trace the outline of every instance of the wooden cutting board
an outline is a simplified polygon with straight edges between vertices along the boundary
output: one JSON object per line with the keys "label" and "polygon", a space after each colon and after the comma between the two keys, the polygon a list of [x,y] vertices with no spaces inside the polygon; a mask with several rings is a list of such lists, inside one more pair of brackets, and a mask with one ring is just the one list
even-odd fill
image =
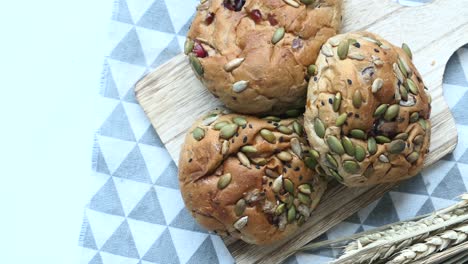
{"label": "wooden cutting board", "polygon": [[[468,42],[468,0],[436,0],[424,6],[418,7],[404,7],[389,0],[344,0],[343,32],[365,30],[377,33],[396,45],[400,45],[404,42],[409,44],[414,54],[414,62],[422,75],[433,99],[431,120],[433,125],[431,143],[431,150],[424,165],[429,166],[447,154],[453,151],[457,143],[457,133],[453,117],[443,97],[442,84],[445,67],[450,56],[460,47]],[[197,118],[208,111],[223,104],[210,94],[195,77],[190,68],[185,56],[180,54],[138,82],[135,88],[136,97],[174,160],[177,163],[186,131]],[[331,187],[324,196],[321,203],[311,218],[296,234],[288,239],[269,246],[255,246],[231,239],[224,240],[230,252],[238,263],[279,263],[303,245],[322,234],[354,213],[379,198],[397,184],[387,184],[368,188],[349,189],[342,186]]]}

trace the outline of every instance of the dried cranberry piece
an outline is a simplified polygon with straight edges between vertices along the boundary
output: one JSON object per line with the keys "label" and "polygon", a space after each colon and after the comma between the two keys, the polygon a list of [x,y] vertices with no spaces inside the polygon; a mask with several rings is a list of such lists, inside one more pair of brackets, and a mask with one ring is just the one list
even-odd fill
{"label": "dried cranberry piece", "polygon": [[205,19],[205,23],[208,25],[210,25],[213,21],[215,17],[215,14],[211,12],[209,12]]}
{"label": "dried cranberry piece", "polygon": [[223,3],[224,7],[232,11],[236,11],[237,12],[241,11],[241,10],[244,5],[246,1],[244,0],[224,0]]}
{"label": "dried cranberry piece", "polygon": [[262,21],[262,15],[260,11],[261,10],[255,9],[251,11],[249,15],[252,20],[254,20],[254,22],[258,24],[259,23]]}
{"label": "dried cranberry piece", "polygon": [[198,40],[195,40],[193,51],[193,52],[196,56],[200,58],[204,58],[208,56],[208,54],[201,44]]}
{"label": "dried cranberry piece", "polygon": [[268,19],[270,23],[272,26],[276,26],[278,23],[279,22],[275,19],[274,15],[269,14],[268,17]]}

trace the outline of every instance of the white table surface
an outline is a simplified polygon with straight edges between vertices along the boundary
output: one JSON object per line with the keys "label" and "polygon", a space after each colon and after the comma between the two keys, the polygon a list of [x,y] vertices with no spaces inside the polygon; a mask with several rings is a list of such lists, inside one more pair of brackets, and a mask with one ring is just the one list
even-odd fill
{"label": "white table surface", "polygon": [[106,36],[112,11],[112,0],[44,0],[8,1],[0,2],[0,89],[1,93],[0,114],[1,125],[0,134],[0,202],[2,213],[0,220],[0,263],[78,263],[81,250],[78,246],[79,232],[83,218],[84,204],[91,194],[87,193],[91,169],[91,156],[94,126],[93,119],[94,102],[99,88]]}

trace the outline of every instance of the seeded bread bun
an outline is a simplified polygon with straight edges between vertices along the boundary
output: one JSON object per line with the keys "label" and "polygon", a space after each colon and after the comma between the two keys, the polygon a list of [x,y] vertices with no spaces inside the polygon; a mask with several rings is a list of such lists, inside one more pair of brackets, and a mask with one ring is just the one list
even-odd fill
{"label": "seeded bread bun", "polygon": [[429,120],[431,108],[431,99],[427,93],[420,75],[412,62],[411,50],[405,43],[402,48],[396,47],[378,36],[367,32],[357,32],[333,37],[325,43],[317,60],[318,75],[311,79],[308,90],[308,97],[305,116],[305,126],[309,141],[320,157],[319,162],[324,171],[348,186],[363,186],[402,180],[415,175],[422,169],[424,158],[429,149],[431,124]]}
{"label": "seeded bread bun", "polygon": [[290,109],[303,108],[305,104],[307,85],[307,67],[315,62],[321,46],[330,37],[336,35],[341,23],[341,0],[248,0],[205,0],[198,6],[196,15],[188,34],[185,51],[197,76],[214,96],[218,97],[226,106],[240,113],[253,114],[280,114]]}
{"label": "seeded bread bun", "polygon": [[202,226],[221,235],[231,235],[252,244],[269,244],[284,238],[295,231],[300,225],[310,217],[310,213],[317,205],[326,188],[326,181],[306,166],[305,161],[313,168],[316,164],[309,156],[303,131],[302,120],[296,119],[279,120],[272,118],[268,120],[234,114],[225,114],[216,110],[195,123],[189,131],[180,155],[179,166],[179,179],[181,192],[187,208]]}

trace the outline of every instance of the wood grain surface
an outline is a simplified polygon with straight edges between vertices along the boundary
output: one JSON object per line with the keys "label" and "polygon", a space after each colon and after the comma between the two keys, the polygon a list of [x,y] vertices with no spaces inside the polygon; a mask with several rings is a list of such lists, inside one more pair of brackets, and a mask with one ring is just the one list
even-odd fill
{"label": "wood grain surface", "polygon": [[[344,0],[343,32],[365,30],[379,34],[397,46],[404,42],[409,44],[414,54],[414,62],[421,74],[433,98],[431,151],[425,162],[425,167],[429,166],[447,154],[453,151],[457,143],[457,133],[454,120],[443,97],[442,82],[447,61],[456,50],[468,42],[468,0],[436,0],[421,7],[404,7],[389,0]],[[222,106],[221,102],[212,96],[195,77],[190,68],[185,56],[180,54],[138,82],[135,88],[136,97],[174,160],[177,163],[181,146],[188,128],[201,115],[214,108]],[[225,242],[237,263],[278,263],[282,261],[303,245],[322,234],[354,213],[379,198],[397,184],[387,184],[366,188],[352,189],[337,185],[330,188],[310,220],[300,228],[296,234],[288,239],[269,246],[259,246],[249,245],[244,242],[227,238]]]}

